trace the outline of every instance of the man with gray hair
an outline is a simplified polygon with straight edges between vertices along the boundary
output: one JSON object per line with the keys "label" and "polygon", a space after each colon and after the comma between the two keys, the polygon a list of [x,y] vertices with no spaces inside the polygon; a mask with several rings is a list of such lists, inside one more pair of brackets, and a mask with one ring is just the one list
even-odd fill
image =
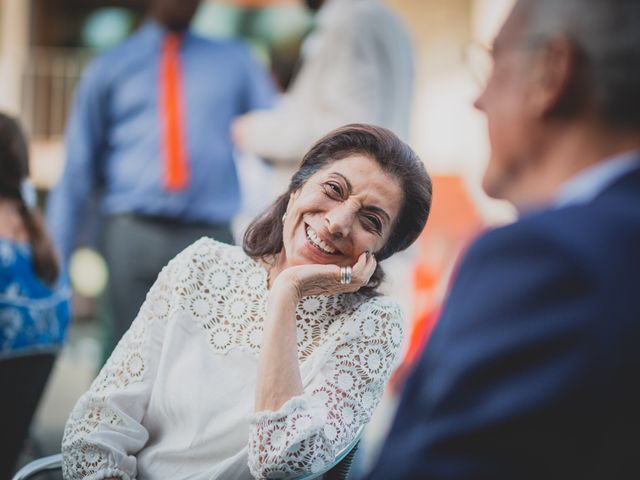
{"label": "man with gray hair", "polygon": [[519,0],[499,33],[493,47],[494,69],[475,106],[487,115],[492,155],[482,184],[489,195],[511,201],[522,214],[516,223],[487,232],[472,245],[461,264],[439,322],[420,361],[406,385],[391,432],[370,479],[454,479],[477,480],[621,479],[640,478],[637,432],[640,425],[640,79],[640,4],[639,0]]}

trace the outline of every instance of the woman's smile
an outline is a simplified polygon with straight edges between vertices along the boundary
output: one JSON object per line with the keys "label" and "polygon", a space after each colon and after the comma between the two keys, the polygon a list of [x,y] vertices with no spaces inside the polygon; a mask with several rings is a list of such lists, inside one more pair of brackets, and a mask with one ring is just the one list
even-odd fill
{"label": "woman's smile", "polygon": [[307,238],[313,246],[322,252],[327,254],[332,255],[340,254],[341,252],[327,241],[324,241],[314,229],[309,225],[305,223],[304,225]]}

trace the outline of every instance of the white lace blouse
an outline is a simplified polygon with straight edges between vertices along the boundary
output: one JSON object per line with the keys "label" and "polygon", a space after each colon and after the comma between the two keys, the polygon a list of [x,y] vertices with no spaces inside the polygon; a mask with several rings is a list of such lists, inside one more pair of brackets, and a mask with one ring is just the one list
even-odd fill
{"label": "white lace blouse", "polygon": [[114,476],[124,479],[219,479],[286,478],[321,469],[333,460],[335,453],[351,441],[360,425],[367,422],[380,398],[401,344],[402,320],[399,306],[384,297],[366,298],[358,294],[306,297],[297,306],[298,351],[304,393],[289,400],[277,411],[254,412],[254,389],[268,289],[266,270],[239,248],[202,238],[176,257],[163,269],[134,322],[90,388],[78,401],[67,423],[62,444],[64,478],[97,480]]}

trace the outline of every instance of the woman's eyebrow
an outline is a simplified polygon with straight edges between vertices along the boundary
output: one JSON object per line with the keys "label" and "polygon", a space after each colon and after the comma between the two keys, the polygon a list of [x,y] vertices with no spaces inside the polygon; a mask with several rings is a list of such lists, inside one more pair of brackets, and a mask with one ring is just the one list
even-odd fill
{"label": "woman's eyebrow", "polygon": [[[386,219],[387,223],[391,223],[391,218],[389,214],[383,209],[377,206],[373,205],[368,205],[364,207],[367,210],[381,214]],[[337,176],[341,178],[346,183],[348,191],[351,195],[352,191],[352,185],[348,179],[342,174],[338,172],[332,172],[329,176]]]}
{"label": "woman's eyebrow", "polygon": [[337,176],[343,179],[344,182],[346,183],[348,192],[351,194],[352,192],[352,185],[348,178],[346,177],[342,174],[338,172],[333,172],[329,175],[332,176]]}

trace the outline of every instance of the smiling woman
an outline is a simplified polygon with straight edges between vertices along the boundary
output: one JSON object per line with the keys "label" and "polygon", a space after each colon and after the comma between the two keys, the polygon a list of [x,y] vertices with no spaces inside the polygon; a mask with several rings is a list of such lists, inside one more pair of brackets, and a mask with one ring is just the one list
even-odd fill
{"label": "smiling woman", "polygon": [[[248,227],[244,240],[244,250],[250,256],[273,262],[296,264],[300,255],[304,255],[303,242],[295,240],[297,224],[301,222],[304,231],[312,244],[316,238],[337,251],[337,255],[324,259],[317,258],[313,263],[343,265],[354,264],[359,255],[367,251],[380,261],[412,244],[425,226],[431,203],[431,183],[422,162],[410,148],[389,130],[369,125],[353,124],[334,131],[318,141],[305,156],[299,169],[293,176],[288,190],[261,216]],[[374,294],[384,277],[381,267],[377,263],[375,270],[360,292]],[[289,217],[289,207],[299,213],[301,207],[306,208],[303,217],[310,220]],[[275,264],[272,270],[279,271],[282,266]]]}
{"label": "smiling woman", "polygon": [[366,125],[348,125],[325,136],[305,156],[286,193],[248,228],[243,249],[203,238],[173,259],[160,275],[135,321],[90,389],[77,404],[66,427],[63,447],[65,478],[225,479],[288,478],[323,470],[370,419],[399,352],[403,321],[396,303],[375,293],[383,274],[377,262],[410,245],[424,228],[431,203],[431,183],[423,165],[411,149],[388,130]]}

